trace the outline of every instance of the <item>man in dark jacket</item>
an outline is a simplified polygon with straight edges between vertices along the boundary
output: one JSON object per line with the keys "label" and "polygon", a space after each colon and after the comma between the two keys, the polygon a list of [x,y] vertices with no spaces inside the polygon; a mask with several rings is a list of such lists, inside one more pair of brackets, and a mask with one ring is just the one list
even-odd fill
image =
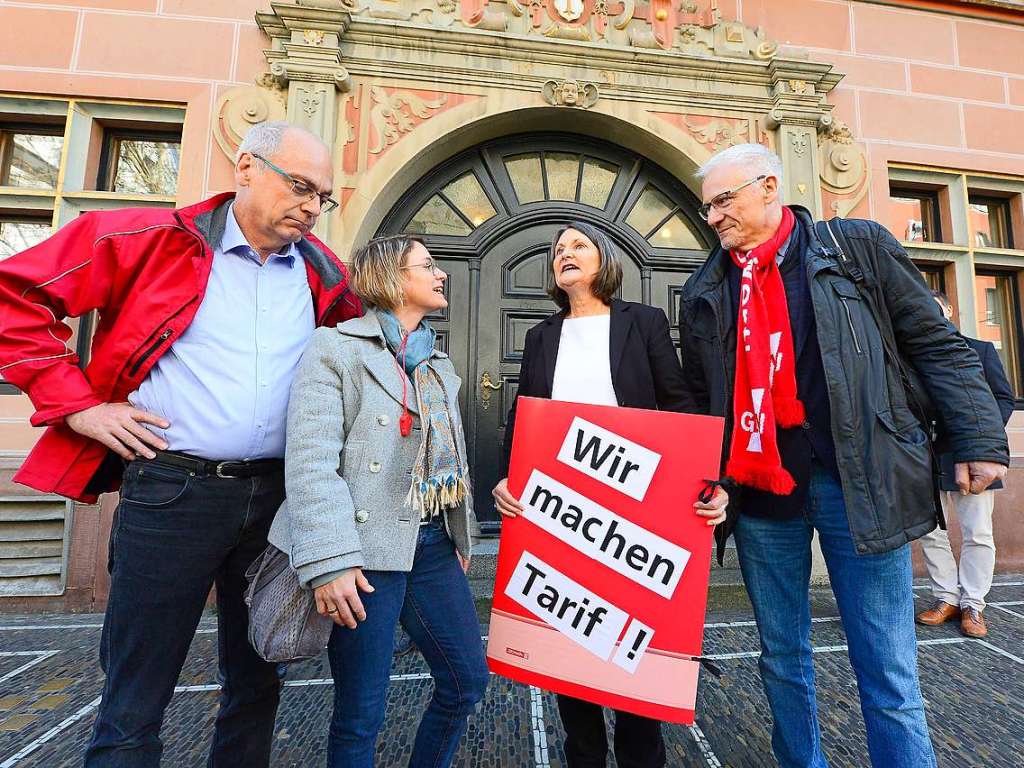
{"label": "man in dark jacket", "polygon": [[[997,481],[981,494],[965,494],[958,489],[954,475],[954,457],[947,452],[940,456],[941,471],[941,501],[947,520],[955,514],[963,536],[958,569],[945,529],[937,528],[921,539],[922,550],[928,571],[935,604],[915,617],[918,623],[931,626],[940,625],[951,619],[960,619],[962,633],[969,637],[980,638],[988,635],[983,615],[986,597],[991,587],[996,555],[992,524],[995,490],[1002,488],[1002,483]],[[1005,426],[1016,407],[1013,392],[994,345],[990,342],[964,337],[981,361],[986,380],[999,406]],[[943,292],[933,291],[932,295],[947,319],[953,321],[953,307]]]}
{"label": "man in dark jacket", "polygon": [[739,560],[761,639],[760,674],[774,717],[772,748],[781,767],[822,768],[827,764],[820,745],[810,638],[809,585],[812,535],[817,531],[844,627],[857,680],[872,765],[878,768],[935,766],[918,680],[909,542],[936,526],[929,442],[909,407],[897,368],[888,362],[873,311],[838,259],[862,265],[865,284],[880,287],[900,354],[914,364],[946,420],[960,488],[978,494],[1005,473],[1009,458],[1005,432],[978,360],[938,311],[918,273],[896,241],[876,222],[847,220],[827,248],[817,237],[809,211],[781,204],[782,163],[761,145],[747,144],[725,149],[702,168],[703,214],[722,242],[684,286],[680,302],[680,334],[684,379],[699,411],[726,417],[725,474],[733,480],[729,521],[718,528],[720,556],[727,536],[735,531]]}
{"label": "man in dark jacket", "polygon": [[[350,294],[345,267],[310,232],[322,211],[333,209],[331,152],[318,137],[283,123],[263,123],[252,128],[240,148],[235,167],[236,191],[179,210],[131,209],[85,214],[39,245],[0,264],[0,371],[29,395],[37,408],[32,423],[49,427],[15,479],[41,490],[92,502],[99,493],[121,489],[110,542],[111,583],[99,655],[106,679],[85,763],[87,767],[160,765],[160,726],[212,586],[216,584],[220,696],[209,765],[268,766],[281,684],[275,666],[260,659],[248,642],[248,615],[244,599],[246,567],[267,547],[267,531],[284,497],[283,458],[288,393],[298,361],[316,325],[335,324],[361,314],[361,304]],[[63,341],[71,335],[62,320],[96,310],[100,316],[89,365],[82,369]]]}

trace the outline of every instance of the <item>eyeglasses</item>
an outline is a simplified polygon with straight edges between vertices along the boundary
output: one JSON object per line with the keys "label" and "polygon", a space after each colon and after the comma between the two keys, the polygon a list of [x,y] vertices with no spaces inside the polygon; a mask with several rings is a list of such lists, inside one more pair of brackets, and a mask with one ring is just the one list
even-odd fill
{"label": "eyeglasses", "polygon": [[406,269],[421,268],[425,269],[432,274],[435,274],[442,271],[433,259],[428,259],[427,261],[417,264],[413,264],[402,266],[401,269]]}
{"label": "eyeglasses", "polygon": [[338,207],[339,203],[328,195],[322,194],[305,182],[294,177],[264,157],[256,153],[250,153],[254,157],[261,161],[291,184],[291,191],[294,196],[306,201],[311,200],[315,197],[319,198],[321,213],[326,214]]}
{"label": "eyeglasses", "polygon": [[717,195],[710,201],[702,205],[698,209],[698,213],[703,220],[708,221],[712,208],[722,212],[727,211],[732,204],[738,192],[750,185],[768,178],[766,174],[762,174],[749,180],[734,188],[723,192]]}

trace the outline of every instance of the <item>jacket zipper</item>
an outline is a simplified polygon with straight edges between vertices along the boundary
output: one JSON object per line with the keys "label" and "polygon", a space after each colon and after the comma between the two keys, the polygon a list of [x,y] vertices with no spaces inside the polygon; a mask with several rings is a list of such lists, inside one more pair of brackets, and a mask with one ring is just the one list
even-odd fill
{"label": "jacket zipper", "polygon": [[852,315],[848,304],[848,300],[844,297],[840,296],[840,300],[844,308],[855,346],[856,352],[859,354],[863,354],[855,328],[852,319]]}
{"label": "jacket zipper", "polygon": [[149,357],[172,335],[172,328],[166,328],[163,332],[145,351],[135,362],[129,372],[129,376],[134,376]]}
{"label": "jacket zipper", "polygon": [[[167,327],[161,334],[143,353],[134,363],[128,373],[129,377],[135,376],[142,366],[173,333],[172,328]],[[205,256],[208,248],[213,252],[206,240],[188,228],[179,218],[182,230],[197,240],[203,250]],[[170,319],[176,317],[185,307],[181,307],[173,314]],[[187,302],[186,306],[191,302]]]}

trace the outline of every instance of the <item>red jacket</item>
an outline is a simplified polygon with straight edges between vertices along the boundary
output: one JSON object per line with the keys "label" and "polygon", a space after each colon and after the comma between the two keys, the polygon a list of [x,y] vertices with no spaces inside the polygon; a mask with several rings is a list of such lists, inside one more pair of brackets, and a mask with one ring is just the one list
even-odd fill
{"label": "red jacket", "polygon": [[[92,504],[100,493],[118,489],[120,481],[120,459],[101,444],[76,433],[64,424],[64,416],[106,402],[122,402],[138,387],[158,359],[188,327],[202,301],[210,275],[214,245],[219,243],[232,194],[223,194],[182,210],[143,208],[87,213],[65,226],[46,241],[0,263],[0,375],[27,393],[37,409],[31,424],[48,427],[13,479],[34,488]],[[307,266],[317,325],[332,325],[362,314],[362,306],[349,288],[347,271],[337,257],[318,240],[310,236],[297,244]],[[85,315],[95,309],[99,315],[88,365],[83,370],[74,351],[65,346],[72,330],[61,319]]]}

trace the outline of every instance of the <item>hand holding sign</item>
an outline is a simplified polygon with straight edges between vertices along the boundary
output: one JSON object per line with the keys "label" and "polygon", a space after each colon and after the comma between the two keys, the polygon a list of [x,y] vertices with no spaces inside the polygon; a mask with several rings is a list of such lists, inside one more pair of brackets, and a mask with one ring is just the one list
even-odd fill
{"label": "hand holding sign", "polygon": [[710,531],[701,516],[679,513],[681,499],[716,516],[723,505],[722,495],[705,504],[695,501],[706,477],[716,477],[721,447],[722,419],[522,398],[520,402],[508,487],[494,489],[502,513],[519,511],[519,517],[507,520],[502,539],[488,650],[490,668],[514,679],[665,721],[692,722],[698,666],[692,657],[700,654],[711,542]]}

